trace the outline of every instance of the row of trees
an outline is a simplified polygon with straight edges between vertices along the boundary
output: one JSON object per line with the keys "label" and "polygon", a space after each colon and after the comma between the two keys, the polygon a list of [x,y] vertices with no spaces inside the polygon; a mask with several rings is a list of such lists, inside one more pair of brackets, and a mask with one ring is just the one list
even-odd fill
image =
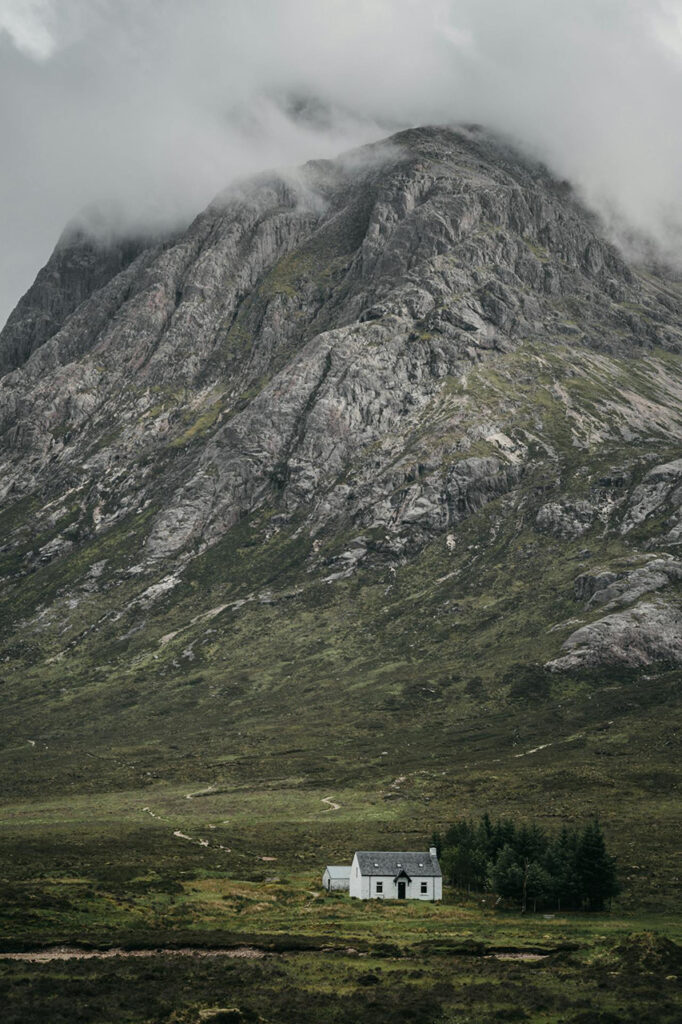
{"label": "row of trees", "polygon": [[581,829],[564,826],[558,834],[550,835],[537,824],[517,825],[507,818],[493,822],[486,813],[478,823],[459,819],[444,834],[434,833],[433,840],[438,850],[444,877],[454,886],[477,892],[492,891],[502,898],[517,901],[524,913],[531,906],[533,910],[550,908],[601,911],[620,890],[617,878],[615,859],[607,853],[603,832],[596,819]]}

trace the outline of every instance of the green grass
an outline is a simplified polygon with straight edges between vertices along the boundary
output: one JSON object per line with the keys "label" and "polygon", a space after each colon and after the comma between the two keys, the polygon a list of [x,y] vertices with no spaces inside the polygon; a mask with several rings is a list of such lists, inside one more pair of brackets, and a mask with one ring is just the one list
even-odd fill
{"label": "green grass", "polygon": [[[308,871],[251,882],[195,871],[189,879],[164,879],[162,872],[153,871],[106,886],[99,880],[51,878],[27,893],[32,910],[19,906],[21,917],[63,918],[64,928],[51,931],[55,941],[69,943],[74,933],[92,947],[196,949],[190,958],[157,951],[151,958],[32,963],[0,961],[0,982],[5,1020],[30,1024],[49,1008],[51,1021],[197,1022],[211,1008],[239,1008],[245,1020],[387,1021],[408,1022],[524,1020],[540,1022],[583,1021],[582,1012],[589,1007],[597,1020],[633,1021],[656,1005],[656,1020],[673,1023],[681,1007],[674,972],[680,968],[681,949],[655,931],[659,921],[645,916],[520,915],[490,910],[454,892],[440,905],[365,902],[320,892],[318,876]],[[248,946],[266,952],[254,961],[204,957],[200,950]],[[546,959],[532,961],[498,959],[500,953],[543,952]],[[670,920],[667,930],[678,939],[682,936],[682,919]]]}
{"label": "green grass", "polygon": [[[189,959],[160,956],[151,961],[119,961],[51,966],[12,968],[8,1023],[27,1024],[44,1019],[46,1007],[54,1024],[78,1021],[174,1022],[178,1024],[199,1024],[199,1020],[293,1022],[313,1020],[319,1024],[372,1021],[381,1024],[431,1024],[448,1022],[531,1021],[539,1024],[582,1023],[588,1020],[626,1024],[642,1019],[653,997],[657,1002],[657,1020],[669,1024],[679,1018],[673,982],[661,987],[648,973],[629,975],[622,970],[608,971],[606,967],[577,970],[570,956],[534,965],[437,955],[425,960],[384,956],[302,953],[270,956],[258,961]],[[207,1016],[220,1008],[233,1010],[232,1016]]]}

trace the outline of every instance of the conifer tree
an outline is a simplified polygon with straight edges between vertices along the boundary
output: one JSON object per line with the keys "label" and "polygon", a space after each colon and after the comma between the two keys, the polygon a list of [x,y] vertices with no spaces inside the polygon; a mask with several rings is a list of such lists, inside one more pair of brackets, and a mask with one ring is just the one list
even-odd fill
{"label": "conifer tree", "polygon": [[532,861],[526,862],[525,885],[525,896],[528,901],[532,901],[533,905],[533,911],[537,911],[537,905],[550,896],[551,896],[553,880],[547,871],[538,862]]}
{"label": "conifer tree", "polygon": [[575,908],[580,906],[580,895],[576,872],[576,853],[578,838],[578,831],[563,826],[559,834],[549,845],[544,860],[544,866],[551,878],[552,883],[551,896],[558,910]]}
{"label": "conifer tree", "polygon": [[527,858],[531,861],[536,861],[541,859],[547,848],[547,837],[545,832],[537,825],[533,823],[529,825],[524,825],[518,830],[514,844],[514,846],[519,856]]}
{"label": "conifer tree", "polygon": [[577,844],[575,860],[575,867],[580,896],[588,909],[594,911],[603,910],[606,903],[620,891],[616,876],[615,859],[607,854],[603,833],[597,819],[586,826]]}
{"label": "conifer tree", "polygon": [[514,849],[510,844],[506,844],[499,853],[490,871],[490,879],[494,890],[500,897],[518,900],[522,900],[524,877],[524,869],[519,863]]}

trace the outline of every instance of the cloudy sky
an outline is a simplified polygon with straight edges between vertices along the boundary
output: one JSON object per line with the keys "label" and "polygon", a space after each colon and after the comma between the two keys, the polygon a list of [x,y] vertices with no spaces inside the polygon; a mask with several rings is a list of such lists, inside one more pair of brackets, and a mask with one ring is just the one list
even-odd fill
{"label": "cloudy sky", "polygon": [[[409,124],[477,121],[510,135],[578,187],[587,201],[610,218],[624,221],[656,238],[671,257],[682,251],[682,0],[0,0],[0,323],[46,259],[65,223],[83,207],[96,202],[116,211],[117,224],[156,224],[189,218],[234,177],[256,170],[331,155]],[[301,118],[294,114],[296,97],[318,100],[326,115]]]}

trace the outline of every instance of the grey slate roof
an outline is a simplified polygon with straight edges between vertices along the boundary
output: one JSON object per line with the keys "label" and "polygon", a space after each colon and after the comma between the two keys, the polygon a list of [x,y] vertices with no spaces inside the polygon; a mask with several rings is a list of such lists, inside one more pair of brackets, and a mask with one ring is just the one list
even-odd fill
{"label": "grey slate roof", "polygon": [[428,851],[420,852],[389,852],[357,851],[356,855],[362,876],[382,875],[395,877],[403,870],[411,877],[441,877],[441,870],[436,856],[432,856]]}
{"label": "grey slate roof", "polygon": [[349,879],[351,872],[351,865],[337,866],[332,866],[328,865],[325,870],[325,871],[329,873],[330,878],[338,878]]}

